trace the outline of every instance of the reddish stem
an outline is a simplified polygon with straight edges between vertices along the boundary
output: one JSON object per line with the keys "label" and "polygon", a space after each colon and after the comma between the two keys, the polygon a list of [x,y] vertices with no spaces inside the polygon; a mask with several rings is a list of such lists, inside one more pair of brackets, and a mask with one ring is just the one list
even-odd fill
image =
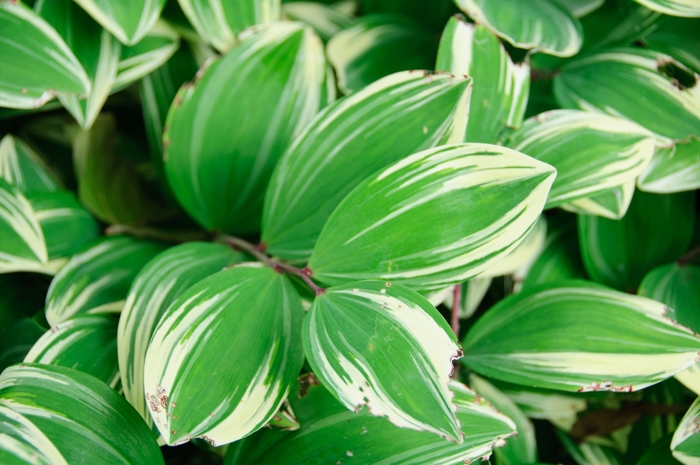
{"label": "reddish stem", "polygon": [[684,266],[691,262],[695,257],[700,255],[700,247],[691,250],[677,260],[677,262],[680,266]]}
{"label": "reddish stem", "polygon": [[451,326],[454,333],[459,339],[459,331],[460,325],[459,318],[461,303],[462,284],[461,283],[453,287],[453,306],[451,318]]}

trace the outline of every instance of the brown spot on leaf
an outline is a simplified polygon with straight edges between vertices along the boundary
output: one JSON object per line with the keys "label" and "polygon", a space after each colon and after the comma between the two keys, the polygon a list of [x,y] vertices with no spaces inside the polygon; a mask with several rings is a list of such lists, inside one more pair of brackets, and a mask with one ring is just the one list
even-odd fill
{"label": "brown spot on leaf", "polygon": [[302,398],[306,396],[311,386],[320,386],[321,384],[316,376],[312,373],[308,373],[298,378],[298,380],[300,387],[298,394],[298,398]]}

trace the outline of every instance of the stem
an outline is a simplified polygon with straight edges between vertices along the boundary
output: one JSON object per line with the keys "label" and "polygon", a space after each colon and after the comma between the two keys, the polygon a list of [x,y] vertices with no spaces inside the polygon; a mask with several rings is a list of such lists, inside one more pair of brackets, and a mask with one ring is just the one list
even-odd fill
{"label": "stem", "polygon": [[459,339],[459,331],[460,325],[459,320],[459,316],[461,304],[461,299],[462,283],[454,286],[453,291],[453,305],[451,319],[451,326],[454,333]]}
{"label": "stem", "polygon": [[696,248],[689,251],[687,253],[677,260],[677,262],[680,266],[684,266],[691,262],[695,257],[700,256],[700,247],[696,247]]}
{"label": "stem", "polygon": [[322,294],[326,291],[313,282],[310,278],[312,271],[306,267],[302,269],[293,266],[273,259],[263,252],[260,247],[244,240],[236,237],[225,235],[219,235],[217,239],[236,249],[243,251],[253,256],[261,262],[273,268],[275,271],[293,275],[300,277],[312,290],[317,296]]}

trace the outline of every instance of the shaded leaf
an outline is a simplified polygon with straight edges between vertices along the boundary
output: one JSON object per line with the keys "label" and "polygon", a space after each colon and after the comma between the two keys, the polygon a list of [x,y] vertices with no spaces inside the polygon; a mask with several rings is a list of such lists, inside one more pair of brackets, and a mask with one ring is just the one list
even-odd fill
{"label": "shaded leaf", "polygon": [[673,193],[694,190],[700,188],[700,139],[695,139],[685,142],[677,142],[669,147],[657,147],[651,162],[640,176],[637,182],[639,189],[646,192],[659,193]]}
{"label": "shaded leaf", "polygon": [[671,56],[685,65],[696,73],[700,73],[700,37],[695,33],[700,25],[700,20],[696,19],[674,18],[665,18],[652,33],[645,37],[644,41],[647,47],[655,51],[663,53]]}
{"label": "shaded leaf", "polygon": [[434,0],[430,2],[397,0],[361,0],[360,3],[363,14],[384,13],[391,13],[400,14],[418,21],[426,27],[437,32],[441,31],[444,27],[450,16],[459,11],[451,0]]}
{"label": "shaded leaf", "polygon": [[672,440],[673,434],[669,434],[658,440],[644,453],[637,463],[637,465],[655,465],[659,464],[672,465],[676,465],[681,464],[673,457],[670,446]]}
{"label": "shaded leaf", "polygon": [[601,7],[605,2],[605,0],[554,0],[557,1],[568,9],[577,17],[582,17],[587,15]]}
{"label": "shaded leaf", "polygon": [[159,17],[166,0],[74,0],[99,23],[125,45],[133,45],[139,42],[148,32]]}
{"label": "shaded leaf", "polygon": [[639,287],[638,294],[666,304],[669,308],[668,316],[675,321],[700,333],[700,315],[698,311],[700,307],[700,266],[692,264],[684,264],[674,263],[655,268],[646,274]]}
{"label": "shaded leaf", "polygon": [[631,0],[606,0],[599,9],[581,19],[584,31],[584,42],[583,46],[584,50],[601,49],[614,46],[627,46],[651,33],[655,30],[662,15],[647,8]]}
{"label": "shaded leaf", "polygon": [[0,372],[11,365],[22,362],[24,358],[39,338],[44,334],[46,329],[37,323],[34,319],[26,318],[0,326]]}
{"label": "shaded leaf", "polygon": [[609,448],[597,444],[585,442],[578,444],[564,432],[557,431],[557,435],[567,451],[578,465],[621,465],[621,460],[618,454]]}
{"label": "shaded leaf", "polygon": [[10,134],[6,134],[0,142],[0,178],[15,186],[23,195],[32,192],[53,192],[59,188],[59,184],[54,175],[39,156],[26,143]]}
{"label": "shaded leaf", "polygon": [[284,17],[292,21],[299,21],[305,23],[313,28],[323,41],[327,41],[339,32],[349,26],[352,21],[352,16],[341,11],[337,8],[310,1],[294,1],[282,4],[282,13]]}
{"label": "shaded leaf", "polygon": [[526,271],[529,267],[537,258],[544,248],[547,231],[547,222],[544,217],[540,217],[528,234],[511,252],[502,258],[491,267],[482,273],[478,275],[477,279],[482,279],[508,275],[513,275],[516,280],[521,278],[519,275]]}

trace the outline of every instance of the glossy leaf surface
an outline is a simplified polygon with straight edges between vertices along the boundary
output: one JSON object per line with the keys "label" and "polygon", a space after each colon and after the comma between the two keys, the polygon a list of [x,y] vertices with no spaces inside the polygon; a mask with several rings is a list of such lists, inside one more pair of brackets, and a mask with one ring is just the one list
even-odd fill
{"label": "glossy leaf surface", "polygon": [[151,28],[159,17],[166,0],[74,0],[109,32],[126,45],[133,45],[139,42]]}

